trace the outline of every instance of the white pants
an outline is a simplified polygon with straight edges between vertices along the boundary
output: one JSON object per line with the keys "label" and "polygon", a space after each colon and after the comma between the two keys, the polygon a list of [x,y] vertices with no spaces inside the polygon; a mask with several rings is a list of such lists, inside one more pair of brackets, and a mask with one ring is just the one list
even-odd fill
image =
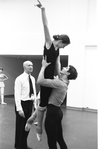
{"label": "white pants", "polygon": [[4,87],[0,87],[0,93],[1,99],[1,103],[4,103]]}
{"label": "white pants", "polygon": [[4,87],[0,87],[0,95],[4,95]]}

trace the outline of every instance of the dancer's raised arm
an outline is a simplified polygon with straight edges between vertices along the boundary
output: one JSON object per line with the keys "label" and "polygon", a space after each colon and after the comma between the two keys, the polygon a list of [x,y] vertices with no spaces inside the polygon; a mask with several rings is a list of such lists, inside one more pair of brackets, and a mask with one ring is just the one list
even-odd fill
{"label": "dancer's raised arm", "polygon": [[46,15],[45,7],[43,6],[39,0],[37,0],[38,2],[38,4],[36,5],[34,5],[41,9],[42,21],[44,29],[45,40],[46,48],[48,48],[48,50],[51,46],[52,42],[51,37],[49,32],[48,23]]}

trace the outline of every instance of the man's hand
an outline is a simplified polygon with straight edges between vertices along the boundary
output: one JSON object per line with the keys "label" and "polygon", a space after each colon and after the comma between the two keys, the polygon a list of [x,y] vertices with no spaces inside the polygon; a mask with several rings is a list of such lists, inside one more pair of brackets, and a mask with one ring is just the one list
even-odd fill
{"label": "man's hand", "polygon": [[25,118],[24,112],[21,110],[17,112],[19,113],[19,115],[24,118]]}
{"label": "man's hand", "polygon": [[54,76],[54,79],[58,79],[59,78],[58,74],[57,76]]}
{"label": "man's hand", "polygon": [[52,63],[47,63],[46,59],[47,59],[46,55],[45,58],[43,56],[42,63],[42,67],[46,68],[47,66],[51,64]]}

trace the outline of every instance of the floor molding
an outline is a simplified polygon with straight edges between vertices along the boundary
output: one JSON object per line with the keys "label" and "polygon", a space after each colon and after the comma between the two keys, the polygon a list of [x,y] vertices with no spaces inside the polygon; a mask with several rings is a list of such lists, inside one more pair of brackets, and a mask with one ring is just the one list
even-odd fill
{"label": "floor molding", "polygon": [[74,110],[84,111],[89,112],[96,112],[97,114],[98,110],[96,109],[85,108],[75,107],[66,106],[67,109]]}
{"label": "floor molding", "polygon": [[[98,110],[96,109],[84,108],[79,107],[75,107],[67,106],[64,104],[60,107],[72,110],[76,110],[90,112],[96,112],[97,114]],[[5,95],[6,98],[14,98],[14,95]]]}
{"label": "floor molding", "polygon": [[7,97],[10,98],[8,97],[12,98],[10,97],[14,98],[14,97],[13,93],[12,95],[5,95],[6,99]]}

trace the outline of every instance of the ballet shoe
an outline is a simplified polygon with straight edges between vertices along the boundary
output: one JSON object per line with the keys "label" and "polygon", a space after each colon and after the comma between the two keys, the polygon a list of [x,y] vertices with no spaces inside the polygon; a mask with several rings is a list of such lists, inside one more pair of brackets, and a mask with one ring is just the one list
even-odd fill
{"label": "ballet shoe", "polygon": [[40,141],[42,140],[42,127],[41,127],[37,125],[36,132],[37,140]]}
{"label": "ballet shoe", "polygon": [[34,113],[27,121],[27,122],[25,126],[25,131],[29,131],[33,123],[36,118],[36,114]]}
{"label": "ballet shoe", "polygon": [[40,142],[42,139],[42,134],[38,134],[36,131],[37,140]]}

